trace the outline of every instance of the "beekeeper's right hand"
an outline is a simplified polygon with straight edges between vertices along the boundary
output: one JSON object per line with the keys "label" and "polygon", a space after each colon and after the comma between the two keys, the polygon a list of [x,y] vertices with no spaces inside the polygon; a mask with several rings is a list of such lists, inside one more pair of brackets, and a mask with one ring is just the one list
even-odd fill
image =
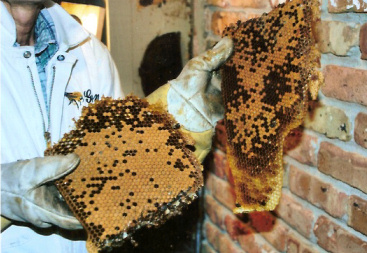
{"label": "beekeeper's right hand", "polygon": [[80,229],[83,227],[73,215],[57,189],[52,182],[57,179],[64,176],[72,171],[79,164],[80,158],[75,154],[71,154],[66,156],[52,156],[41,158],[36,158],[9,163],[1,165],[1,205],[2,227],[8,223],[2,217],[12,220],[30,223],[38,227],[45,228],[55,225],[65,229]]}

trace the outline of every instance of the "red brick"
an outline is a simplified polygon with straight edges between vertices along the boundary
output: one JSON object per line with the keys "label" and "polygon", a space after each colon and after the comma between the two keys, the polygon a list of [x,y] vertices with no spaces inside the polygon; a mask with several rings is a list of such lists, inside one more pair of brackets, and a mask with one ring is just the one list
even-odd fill
{"label": "red brick", "polygon": [[310,198],[311,196],[310,202],[322,208],[330,214],[335,217],[341,218],[346,212],[346,208],[348,200],[348,195],[343,192],[339,190],[331,184],[324,182],[315,177],[312,178],[314,179],[312,182],[311,191]]}
{"label": "red brick", "polygon": [[359,41],[359,45],[361,53],[361,59],[367,60],[367,23],[366,23],[362,25],[360,29]]}
{"label": "red brick", "polygon": [[330,196],[333,192],[332,189],[333,189],[332,185],[321,181],[316,178],[313,178],[312,183],[310,189],[310,193],[309,198],[310,196],[310,202],[314,203],[318,206],[323,205],[323,206],[327,207],[328,200]]}
{"label": "red brick", "polygon": [[304,199],[310,199],[311,182],[312,180],[311,175],[298,169],[298,168],[292,165],[291,164],[289,171],[289,187],[292,192]]}
{"label": "red brick", "polygon": [[349,204],[348,215],[348,225],[352,227],[356,230],[366,235],[367,235],[367,200],[361,198],[354,195],[353,194],[350,198]]}
{"label": "red brick", "polygon": [[286,154],[300,162],[304,164],[313,165],[315,166],[317,163],[316,157],[317,157],[315,149],[318,141],[317,137],[308,134],[304,132],[300,129],[296,129],[289,134],[286,139],[284,146],[284,150]]}
{"label": "red brick", "polygon": [[238,238],[239,243],[242,249],[243,248],[246,252],[251,253],[256,253],[261,252],[261,248],[256,242],[256,237],[254,233],[250,233],[250,234],[243,235]]}
{"label": "red brick", "polygon": [[317,253],[321,252],[317,249],[315,248],[310,250],[308,249],[304,249],[300,251],[303,253]]}
{"label": "red brick", "polygon": [[259,0],[245,0],[247,1],[239,0],[207,0],[207,3],[211,5],[218,6],[223,8],[228,7],[233,7],[252,8],[268,8],[270,5],[271,4],[267,2],[269,1]]}
{"label": "red brick", "polygon": [[363,253],[367,253],[367,242],[348,232],[348,231],[324,216],[320,216],[316,223],[314,228],[314,232],[317,238],[317,243],[323,248],[328,251],[333,252]]}
{"label": "red brick", "polygon": [[259,234],[246,234],[248,235],[243,235],[238,237],[238,240],[241,247],[243,249],[248,253],[266,253],[268,252],[274,253],[278,252],[274,250]]}
{"label": "red brick", "polygon": [[214,174],[208,171],[204,171],[206,175],[204,184],[205,188],[211,192],[213,192],[214,184]]}
{"label": "red brick", "polygon": [[338,248],[337,252],[359,253],[367,253],[367,241],[362,240],[359,238],[349,233],[345,230],[341,230],[343,231],[339,231],[337,238],[338,242],[337,241]]}
{"label": "red brick", "polygon": [[287,253],[296,253],[300,252],[300,247],[298,243],[290,239],[289,238],[287,249]]}
{"label": "red brick", "polygon": [[231,24],[235,24],[238,20],[244,21],[247,20],[247,16],[245,13],[239,12],[229,12],[217,11],[213,13],[211,23],[211,29],[215,35],[221,35],[224,29]]}
{"label": "red brick", "polygon": [[232,253],[245,253],[240,247],[235,244],[228,235],[223,235],[225,234],[221,235],[219,241],[220,239],[219,252],[220,252],[227,253],[225,252]]}
{"label": "red brick", "polygon": [[271,244],[279,251],[284,252],[286,248],[289,228],[288,230],[288,228],[281,219],[276,219],[276,220],[271,230],[266,232],[261,232],[261,235]]}
{"label": "red brick", "polygon": [[367,158],[363,156],[356,153],[347,152],[336,146],[330,143],[326,142],[322,142],[319,149],[318,158],[318,169],[322,172],[340,180],[362,190],[362,191],[367,192]]}
{"label": "red brick", "polygon": [[319,253],[319,250],[311,243],[300,235],[294,232],[290,233],[289,234],[287,240],[287,253]]}
{"label": "red brick", "polygon": [[295,198],[292,194],[288,194],[283,191],[281,199],[279,204],[275,210],[278,216],[280,217],[299,232],[306,237],[309,238],[311,234],[312,225],[314,218],[312,211],[306,208],[298,201]]}
{"label": "red brick", "polygon": [[227,177],[227,173],[226,172],[228,165],[226,157],[226,154],[219,150],[215,150],[213,153],[214,163],[214,168],[215,174],[219,177],[223,179],[226,179]]}
{"label": "red brick", "polygon": [[219,120],[221,121],[218,121],[216,126],[215,129],[215,134],[214,138],[213,145],[225,153],[226,152],[227,138],[226,129],[224,124],[224,120]]}
{"label": "red brick", "polygon": [[301,197],[307,200],[317,206],[322,208],[330,214],[335,217],[341,218],[346,212],[346,208],[348,200],[348,195],[338,189],[332,185],[323,181],[316,176],[306,172],[302,171],[291,164],[289,172],[289,187],[292,192]]}
{"label": "red brick", "polygon": [[[367,114],[363,113],[359,113],[356,118],[355,123],[354,135],[355,141],[356,143],[365,148],[367,148]],[[367,43],[367,38],[366,40],[366,45]]]}
{"label": "red brick", "polygon": [[213,174],[209,172],[207,179],[207,181],[210,183],[207,185],[207,189],[209,189],[214,197],[221,203],[227,207],[228,209],[233,210],[235,207],[235,193],[233,187],[226,181],[217,177]]}
{"label": "red brick", "polygon": [[221,232],[218,227],[217,227],[209,222],[206,222],[204,226],[205,227],[206,237],[211,246],[216,250],[218,250],[220,246],[220,239]]}
{"label": "red brick", "polygon": [[231,212],[223,206],[216,201],[213,197],[207,194],[205,196],[205,208],[206,212],[210,218],[212,222],[218,226],[223,229],[225,229],[225,224],[224,220],[227,214],[231,213]]}
{"label": "red brick", "polygon": [[367,105],[367,88],[367,71],[363,70],[333,65],[329,65],[324,68],[323,72],[325,79],[325,85],[321,89],[326,96],[349,102],[359,103],[363,105]]}
{"label": "red brick", "polygon": [[367,12],[367,2],[364,0],[328,0],[328,11],[332,13],[352,12]]}
{"label": "red brick", "polygon": [[250,228],[249,224],[245,223],[238,219],[235,215],[231,214],[227,214],[225,218],[225,224],[227,231],[229,235],[233,240],[237,241],[238,237],[238,236],[247,234],[252,233],[253,233],[253,230]]}

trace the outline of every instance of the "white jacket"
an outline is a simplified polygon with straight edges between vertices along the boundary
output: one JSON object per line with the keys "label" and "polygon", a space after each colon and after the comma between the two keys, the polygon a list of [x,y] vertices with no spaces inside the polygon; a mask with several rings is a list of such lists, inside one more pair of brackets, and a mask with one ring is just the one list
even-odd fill
{"label": "white jacket", "polygon": [[[58,5],[50,1],[46,5],[55,25],[59,49],[47,65],[46,71],[50,96],[50,114],[47,115],[34,55],[34,48],[30,46],[18,47],[13,47],[16,37],[16,29],[13,19],[1,1],[1,38],[1,141],[1,163],[5,163],[37,157],[42,157],[46,148],[46,143],[44,137],[44,128],[49,128],[52,143],[57,142],[63,135],[74,127],[73,119],[80,117],[82,107],[103,96],[108,96],[116,98],[123,97],[118,74],[107,48],[85,30],[68,14]],[[74,243],[57,235],[43,236],[26,227],[12,225],[1,234],[1,252],[85,252],[84,242]],[[71,99],[70,94],[82,94],[73,100]]]}

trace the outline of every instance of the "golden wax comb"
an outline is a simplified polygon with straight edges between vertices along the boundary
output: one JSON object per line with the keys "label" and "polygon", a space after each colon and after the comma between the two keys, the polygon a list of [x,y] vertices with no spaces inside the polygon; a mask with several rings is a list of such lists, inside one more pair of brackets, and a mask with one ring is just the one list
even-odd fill
{"label": "golden wax comb", "polygon": [[222,69],[222,90],[225,109],[225,122],[228,138],[228,157],[234,178],[237,206],[233,212],[237,213],[255,211],[273,210],[279,201],[283,180],[283,145],[284,139],[290,130],[300,125],[307,109],[309,92],[316,99],[322,76],[318,71],[320,55],[315,47],[314,30],[315,25],[320,19],[318,0],[294,0],[280,5],[269,13],[245,22],[240,22],[225,29],[223,36],[229,36],[234,41],[234,53]]}
{"label": "golden wax comb", "polygon": [[192,142],[189,138],[183,135],[179,126],[169,114],[141,99],[131,96],[121,100],[114,100],[110,98],[103,98],[95,103],[83,108],[81,117],[76,123],[76,129],[67,134],[55,145],[46,151],[46,155],[75,153],[79,155],[81,160],[80,165],[72,173],[57,181],[56,185],[74,214],[88,233],[87,246],[88,252],[97,252],[103,249],[121,246],[125,240],[129,240],[137,229],[146,226],[158,226],[174,215],[179,214],[183,207],[189,204],[196,196],[196,192],[203,185],[202,167],[188,147]]}

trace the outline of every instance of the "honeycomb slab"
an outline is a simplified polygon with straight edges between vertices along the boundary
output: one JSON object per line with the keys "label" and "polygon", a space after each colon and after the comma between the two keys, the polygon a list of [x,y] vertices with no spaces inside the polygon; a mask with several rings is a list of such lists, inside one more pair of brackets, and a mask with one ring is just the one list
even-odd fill
{"label": "honeycomb slab", "polygon": [[283,180],[283,145],[284,139],[291,130],[301,124],[306,112],[309,96],[316,99],[319,87],[323,80],[322,76],[317,69],[320,65],[320,55],[315,46],[314,32],[316,24],[320,19],[318,0],[293,0],[279,6],[271,12],[260,17],[236,24],[226,28],[223,35],[232,38],[234,43],[234,53],[222,69],[222,90],[225,109],[225,122],[228,138],[228,157],[234,178],[237,206],[234,213],[273,210],[279,201]]}
{"label": "honeycomb slab", "polygon": [[97,252],[104,249],[121,246],[125,240],[131,240],[133,232],[144,226],[157,226],[162,224],[170,217],[177,214],[196,197],[196,192],[203,185],[202,168],[189,148],[193,141],[182,133],[179,126],[171,116],[156,106],[149,105],[147,101],[131,96],[121,100],[114,100],[106,97],[82,109],[82,115],[76,123],[76,129],[65,135],[59,142],[45,152],[46,155],[65,154],[74,152],[80,156],[81,160],[80,164],[75,171],[55,183],[57,187],[75,215],[88,233],[87,248],[89,252]]}

